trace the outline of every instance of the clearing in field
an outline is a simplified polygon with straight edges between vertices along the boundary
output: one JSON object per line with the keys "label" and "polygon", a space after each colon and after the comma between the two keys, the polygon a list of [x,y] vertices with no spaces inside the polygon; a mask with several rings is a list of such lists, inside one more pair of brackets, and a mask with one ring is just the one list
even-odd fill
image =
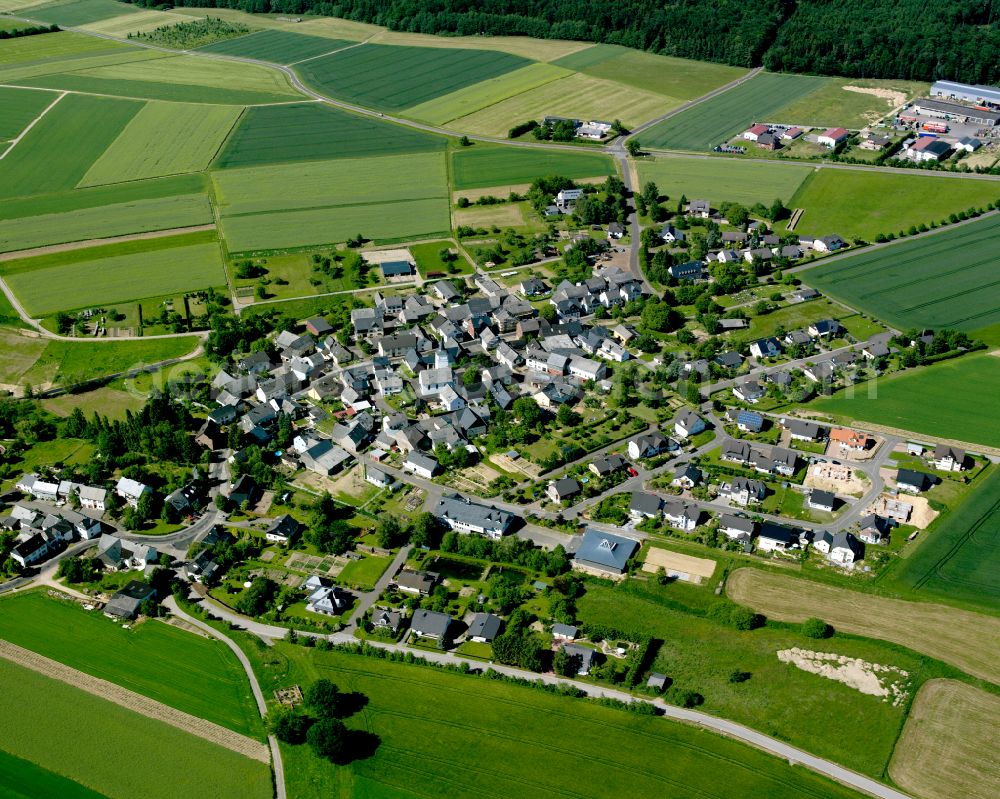
{"label": "clearing in field", "polygon": [[619,119],[627,126],[632,127],[666,112],[680,104],[680,100],[583,74],[574,74],[515,96],[472,114],[456,119],[449,123],[449,128],[470,133],[494,136],[505,136],[514,125],[534,119],[539,121],[546,116],[563,116],[584,119]]}
{"label": "clearing in field", "polygon": [[62,310],[111,305],[127,301],[226,285],[226,281],[219,246],[216,242],[191,244],[189,236],[179,236],[176,242],[168,238],[138,242],[146,247],[140,252],[108,256],[106,252],[122,245],[69,251],[39,258],[5,262],[0,271],[29,314],[39,318]]}
{"label": "clearing in field", "polygon": [[549,64],[535,63],[502,75],[436,98],[412,107],[403,112],[407,116],[437,125],[441,125],[457,118],[468,115],[506,99],[572,74],[570,71]]}
{"label": "clearing in field", "polygon": [[[0,699],[0,713],[6,720],[0,736],[0,749],[110,797],[144,797],[148,799],[171,799],[179,795],[210,795],[222,799],[261,798],[271,796],[271,780],[268,766],[154,720],[125,709],[73,687],[7,661],[0,661],[0,678],[6,685],[18,685],[17,692],[5,692]],[[130,768],[122,767],[122,747],[128,747]],[[58,748],[50,744],[55,738],[64,741]]]}
{"label": "clearing in field", "polygon": [[614,164],[608,156],[596,153],[548,150],[531,150],[513,147],[493,147],[477,145],[472,148],[457,150],[452,153],[452,179],[456,190],[491,187],[509,186],[529,183],[537,178],[552,175],[558,175],[574,179],[614,175]]}
{"label": "clearing in field", "polygon": [[768,205],[777,197],[788,203],[802,182],[813,171],[811,167],[803,165],[744,162],[732,159],[713,158],[658,157],[638,159],[637,166],[641,182],[654,181],[662,195],[667,195],[673,202],[682,197],[707,199],[715,206],[724,201],[735,202],[750,206],[758,202]]}
{"label": "clearing in field", "polygon": [[795,229],[795,233],[818,236],[834,231],[847,238],[862,238],[870,241],[880,233],[887,234],[906,231],[911,227],[946,220],[950,214],[976,207],[983,207],[1000,199],[1000,187],[995,182],[971,179],[958,179],[922,174],[907,175],[870,171],[819,169],[801,185],[788,206],[804,210]]}
{"label": "clearing in field", "polygon": [[817,617],[845,632],[890,641],[946,662],[974,676],[1000,683],[1000,619],[943,605],[891,599],[752,568],[740,568],[730,575],[725,590],[731,599],[781,621],[801,622],[810,617]]}
{"label": "clearing in field", "polygon": [[[994,215],[977,221],[918,238],[871,250],[802,272],[801,276],[808,284],[853,307],[866,311],[898,328],[948,328],[974,331],[1000,323],[1000,283],[996,271],[997,238],[1000,233],[1000,216]],[[951,189],[971,191],[974,187],[936,185],[932,182],[926,189],[932,192]]]}
{"label": "clearing in field", "polygon": [[305,35],[282,30],[270,29],[231,39],[216,42],[201,48],[200,51],[257,59],[282,64],[287,64],[329,53],[354,44],[350,41]]}
{"label": "clearing in field", "polygon": [[218,169],[300,161],[313,161],[338,158],[361,159],[370,156],[392,155],[400,153],[441,151],[447,146],[445,138],[413,130],[402,126],[352,114],[329,106],[313,103],[248,109],[216,162]]}
{"label": "clearing in field", "polygon": [[956,680],[936,679],[926,682],[918,693],[889,766],[889,774],[895,782],[915,795],[943,799],[991,799],[1000,794],[1000,762],[992,755],[1000,745],[1000,727],[996,724],[1000,714],[1000,697]]}
{"label": "clearing in field", "polygon": [[298,70],[305,82],[333,97],[369,107],[398,111],[498,76],[528,65],[527,59],[500,52],[365,44],[361,46],[303,63]]}
{"label": "clearing in field", "polygon": [[710,559],[694,557],[660,547],[650,546],[642,566],[643,572],[656,573],[660,568],[664,569],[667,576],[690,582],[699,583],[711,578],[716,566],[716,561]]}
{"label": "clearing in field", "polygon": [[558,66],[681,100],[689,100],[703,95],[746,74],[747,70],[725,65],[657,55],[616,45],[597,44],[553,62]]}
{"label": "clearing in field", "polygon": [[901,80],[846,79],[834,78],[805,95],[776,110],[769,121],[805,126],[831,127],[838,126],[850,129],[859,129],[876,122],[914,97],[929,91],[928,84]]}
{"label": "clearing in field", "polygon": [[138,13],[139,9],[115,0],[62,0],[35,7],[31,11],[31,18],[63,27],[74,27],[130,13]]}
{"label": "clearing in field", "polygon": [[205,170],[216,155],[241,113],[239,107],[150,102],[135,116],[103,155],[97,160],[84,177],[80,185],[87,186],[135,180]]}
{"label": "clearing in field", "polygon": [[[26,126],[57,98],[57,94],[45,91],[35,91],[16,88],[0,87],[0,105],[3,109],[3,114],[0,118],[0,141],[14,138],[19,135]],[[6,147],[0,146],[0,154]]]}
{"label": "clearing in field", "polygon": [[750,80],[656,125],[643,134],[642,142],[646,147],[658,148],[703,151],[725,142],[755,121],[773,121],[775,112],[782,107],[815,90],[827,82],[829,78],[783,74],[761,73]]}

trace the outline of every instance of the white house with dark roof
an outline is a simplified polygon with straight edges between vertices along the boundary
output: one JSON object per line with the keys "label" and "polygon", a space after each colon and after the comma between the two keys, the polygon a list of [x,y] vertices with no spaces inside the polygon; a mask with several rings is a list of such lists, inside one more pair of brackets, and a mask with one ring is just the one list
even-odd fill
{"label": "white house with dark roof", "polygon": [[459,494],[444,495],[436,505],[434,514],[451,529],[461,533],[472,533],[496,540],[500,539],[509,529],[514,519],[514,514],[490,505],[475,502]]}

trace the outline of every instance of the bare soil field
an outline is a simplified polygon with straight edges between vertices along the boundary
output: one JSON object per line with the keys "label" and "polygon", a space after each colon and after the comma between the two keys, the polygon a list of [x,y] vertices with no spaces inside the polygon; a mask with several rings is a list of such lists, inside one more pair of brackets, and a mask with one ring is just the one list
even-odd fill
{"label": "bare soil field", "polygon": [[780,621],[801,622],[810,617],[817,617],[845,632],[881,639],[907,647],[950,664],[974,676],[1000,684],[1000,619],[937,604],[891,599],[770,573],[755,568],[742,568],[735,571],[727,580],[726,591],[732,600]]}
{"label": "bare soil field", "polygon": [[709,559],[699,558],[657,547],[650,547],[642,566],[643,571],[654,573],[660,568],[664,569],[667,574],[689,582],[700,583],[704,580],[710,579],[716,568],[716,561]]}
{"label": "bare soil field", "polygon": [[805,487],[831,491],[835,493],[854,495],[862,495],[868,488],[868,481],[858,476],[856,472],[849,467],[832,465],[828,463],[817,463],[809,467],[804,483]]}
{"label": "bare soil field", "polygon": [[976,688],[953,680],[937,679],[926,682],[918,693],[889,766],[889,774],[895,782],[915,795],[929,799],[992,799],[1000,794],[1000,761],[994,756],[1000,746],[1000,698]]}

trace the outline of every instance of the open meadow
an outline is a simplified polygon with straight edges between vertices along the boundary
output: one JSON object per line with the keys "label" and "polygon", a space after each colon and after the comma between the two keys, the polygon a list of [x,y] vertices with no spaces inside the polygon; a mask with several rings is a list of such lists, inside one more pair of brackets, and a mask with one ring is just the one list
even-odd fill
{"label": "open meadow", "polygon": [[661,156],[657,158],[642,158],[636,162],[641,182],[654,181],[662,195],[667,195],[673,204],[683,195],[691,199],[708,199],[716,208],[722,201],[735,202],[750,206],[758,202],[768,205],[776,198],[788,202],[800,185],[813,170],[805,165],[746,162],[723,158],[690,158]]}
{"label": "open meadow", "polygon": [[[0,750],[75,782],[110,799],[176,799],[178,795],[211,796],[221,799],[263,799],[272,795],[269,766],[154,719],[143,716],[74,687],[5,660],[0,660],[0,682],[18,689],[3,692],[0,698],[0,715],[6,720],[0,733]],[[69,797],[88,795],[82,792]]]}
{"label": "open meadow", "polygon": [[75,27],[126,14],[134,14],[140,12],[137,7],[111,0],[55,0],[32,8],[30,16],[34,19],[64,27]]}
{"label": "open meadow", "polygon": [[521,185],[540,177],[557,175],[573,179],[608,176],[615,173],[614,164],[608,156],[596,153],[548,150],[531,150],[482,145],[477,145],[471,148],[464,148],[452,152],[451,179],[455,190]]}
{"label": "open meadow", "polygon": [[324,55],[354,44],[350,41],[305,35],[282,30],[272,29],[253,32],[248,35],[216,42],[200,48],[200,51],[261,60],[281,64],[290,64],[300,60],[313,58]]}
{"label": "open meadow", "polygon": [[725,142],[755,121],[772,121],[775,112],[791,102],[812,92],[827,82],[829,78],[785,74],[761,73],[748,81],[660,123],[643,133],[642,142],[646,147],[668,149],[704,151]]}
{"label": "open meadow", "polygon": [[828,265],[820,264],[799,274],[808,284],[854,307],[872,314],[898,328],[953,328],[971,332],[1000,323],[1000,287],[995,270],[996,241],[1000,226],[1000,216],[994,215],[968,224],[839,259]]}
{"label": "open meadow", "polygon": [[777,620],[797,622],[817,616],[841,631],[892,642],[943,661],[976,677],[1000,684],[1000,619],[943,605],[886,598],[869,593],[826,585],[799,578],[752,568],[741,568],[730,574],[725,592],[733,600]]}
{"label": "open meadow", "polygon": [[884,117],[908,100],[927,92],[929,88],[928,84],[911,81],[833,78],[801,97],[776,110],[768,121],[804,126],[862,128]]}
{"label": "open meadow", "polygon": [[1000,760],[993,756],[1000,746],[1000,728],[996,723],[1000,715],[1000,697],[954,680],[930,680],[921,688],[905,725],[888,772],[896,783],[916,796],[938,799],[992,799],[1000,794]]}
{"label": "open meadow", "polygon": [[[58,94],[50,92],[9,87],[0,87],[0,105],[3,109],[3,114],[0,118],[0,141],[12,139],[19,135],[45,108],[58,98]],[[0,145],[0,154],[6,148]]]}

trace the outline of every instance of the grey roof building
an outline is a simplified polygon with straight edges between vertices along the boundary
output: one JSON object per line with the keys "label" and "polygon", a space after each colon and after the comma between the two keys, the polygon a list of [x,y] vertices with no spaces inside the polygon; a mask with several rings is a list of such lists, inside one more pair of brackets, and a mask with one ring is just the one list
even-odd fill
{"label": "grey roof building", "polygon": [[443,642],[447,636],[452,621],[451,617],[443,613],[419,609],[414,612],[410,626],[413,634],[420,637],[435,639],[439,644]]}
{"label": "grey roof building", "polygon": [[133,619],[138,615],[141,604],[155,595],[153,587],[143,581],[131,581],[115,593],[105,607],[103,612],[107,615],[116,618]]}
{"label": "grey roof building", "polygon": [[573,560],[573,568],[600,576],[616,578],[624,575],[627,562],[638,547],[638,543],[632,539],[618,536],[591,528],[584,532],[582,540]]}
{"label": "grey roof building", "polygon": [[451,529],[465,533],[476,533],[494,539],[499,539],[507,532],[514,519],[514,514],[489,505],[474,502],[456,493],[457,494],[442,496],[435,508],[434,515],[443,520]]}
{"label": "grey roof building", "polygon": [[473,619],[468,631],[468,638],[475,642],[484,643],[490,643],[496,638],[500,631],[502,622],[501,618],[491,613],[477,613]]}

